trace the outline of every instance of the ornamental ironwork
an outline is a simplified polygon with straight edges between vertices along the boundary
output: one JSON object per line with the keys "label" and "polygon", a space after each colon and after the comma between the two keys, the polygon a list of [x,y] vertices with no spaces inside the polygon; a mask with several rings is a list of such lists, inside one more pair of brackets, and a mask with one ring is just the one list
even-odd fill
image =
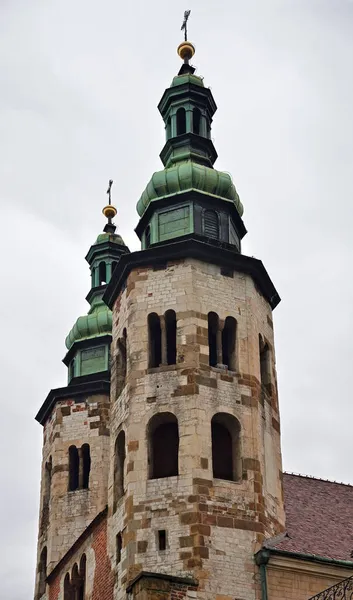
{"label": "ornamental ironwork", "polygon": [[310,598],[309,600],[353,600],[353,576],[352,576],[327,589],[320,593]]}

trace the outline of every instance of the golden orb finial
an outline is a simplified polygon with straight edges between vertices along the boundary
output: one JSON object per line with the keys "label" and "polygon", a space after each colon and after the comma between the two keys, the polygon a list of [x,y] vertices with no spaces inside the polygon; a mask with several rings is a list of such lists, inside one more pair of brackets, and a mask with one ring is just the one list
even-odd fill
{"label": "golden orb finial", "polygon": [[113,205],[109,204],[110,205],[106,205],[102,210],[102,212],[107,219],[111,219],[115,217],[117,213],[117,210]]}
{"label": "golden orb finial", "polygon": [[184,41],[179,44],[179,45],[177,49],[177,52],[181,59],[185,62],[187,62],[194,56],[195,52],[195,48],[193,44],[188,41]]}

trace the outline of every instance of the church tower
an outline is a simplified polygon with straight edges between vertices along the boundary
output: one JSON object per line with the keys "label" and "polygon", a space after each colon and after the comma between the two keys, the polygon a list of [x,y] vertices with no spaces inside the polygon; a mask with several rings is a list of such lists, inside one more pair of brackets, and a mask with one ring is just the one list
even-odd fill
{"label": "church tower", "polygon": [[110,222],[116,211],[110,205],[105,209],[109,222],[87,254],[93,284],[88,295],[89,314],[79,318],[66,339],[67,350],[68,386],[50,392],[36,418],[44,426],[44,436],[36,598],[55,600],[177,600],[197,598],[208,600],[257,600],[261,598],[260,571],[254,557],[264,540],[284,532],[281,447],[272,312],[281,299],[261,261],[241,254],[241,241],[246,233],[242,205],[230,175],[213,168],[218,156],[211,137],[212,121],[217,108],[212,94],[190,64],[195,48],[187,40],[177,48],[183,64],[158,105],[165,127],[166,141],[160,155],[164,169],[153,174],[137,204],[139,219],[136,230],[143,249],[130,253]]}
{"label": "church tower", "polygon": [[111,461],[108,506],[109,555],[117,559],[115,597],[154,598],[157,589],[160,598],[188,597],[253,600],[260,597],[258,569],[253,556],[264,539],[284,532],[280,435],[272,312],[280,299],[261,261],[241,254],[241,241],[246,232],[242,218],[243,208],[230,175],[213,168],[217,157],[211,136],[212,120],[217,108],[212,94],[189,63],[195,49],[187,40],[177,49],[184,62],[158,105],[165,125],[166,143],[160,154],[164,169],[154,174],[136,205],[140,219],[136,228],[143,250],[122,256],[103,298],[113,312],[112,357],[120,363],[120,339],[127,341],[127,369],[123,386],[112,378],[111,401]]}

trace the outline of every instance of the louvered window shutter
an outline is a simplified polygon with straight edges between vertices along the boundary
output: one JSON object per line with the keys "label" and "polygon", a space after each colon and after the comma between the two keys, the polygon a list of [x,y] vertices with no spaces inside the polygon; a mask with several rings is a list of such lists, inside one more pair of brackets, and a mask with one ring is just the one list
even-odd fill
{"label": "louvered window shutter", "polygon": [[219,239],[219,227],[218,216],[216,212],[212,210],[206,210],[204,213],[204,234],[209,237]]}

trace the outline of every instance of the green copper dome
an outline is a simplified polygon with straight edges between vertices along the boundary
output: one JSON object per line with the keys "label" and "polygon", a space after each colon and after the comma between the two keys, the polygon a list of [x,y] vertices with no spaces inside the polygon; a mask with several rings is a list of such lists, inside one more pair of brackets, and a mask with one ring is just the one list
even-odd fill
{"label": "green copper dome", "polygon": [[120,245],[125,246],[125,244],[122,238],[119,234],[105,232],[100,234],[99,234],[94,244],[98,244],[102,243],[107,242],[115,243]]}
{"label": "green copper dome", "polygon": [[228,173],[219,171],[201,164],[189,160],[184,162],[180,162],[169,168],[154,173],[150,181],[141,196],[137,204],[137,212],[141,217],[149,205],[152,201],[170,196],[175,196],[182,192],[194,190],[229,201],[233,202],[240,216],[243,214],[243,206],[233,183],[231,177]]}
{"label": "green copper dome", "polygon": [[188,83],[190,83],[204,87],[203,80],[199,77],[191,73],[183,73],[185,74],[175,76],[172,82],[171,87],[173,87],[181,85]]}
{"label": "green copper dome", "polygon": [[70,349],[75,342],[97,337],[98,336],[106,334],[111,334],[112,330],[112,313],[103,300],[100,298],[93,302],[92,306],[88,314],[78,318],[75,324],[66,338],[65,343],[68,350]]}

